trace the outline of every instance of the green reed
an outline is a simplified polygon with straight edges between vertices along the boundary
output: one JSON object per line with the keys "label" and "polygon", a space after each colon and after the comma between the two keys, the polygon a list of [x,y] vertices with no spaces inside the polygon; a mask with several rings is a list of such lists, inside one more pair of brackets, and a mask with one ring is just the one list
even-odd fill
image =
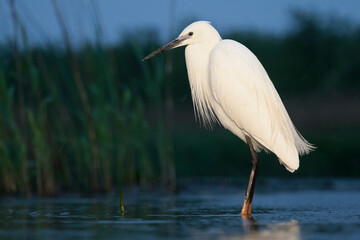
{"label": "green reed", "polygon": [[[62,191],[109,191],[116,187],[132,184],[150,185],[156,178],[155,174],[162,175],[154,158],[159,154],[153,151],[153,138],[150,134],[145,114],[146,103],[157,97],[162,85],[157,85],[156,96],[150,95],[140,86],[144,84],[144,78],[140,65],[140,58],[136,56],[135,49],[126,45],[114,48],[106,48],[99,42],[74,49],[59,7],[53,0],[54,11],[62,31],[65,48],[58,48],[51,44],[44,48],[29,48],[25,29],[18,18],[14,19],[20,32],[19,39],[2,47],[2,49],[9,49],[2,57],[0,67],[0,93],[1,97],[0,114],[0,193],[18,193],[28,196],[33,192],[40,195],[53,195]],[[134,68],[135,75],[129,75],[128,68]],[[167,143],[154,141],[164,147]],[[146,83],[151,82],[148,76]],[[15,7],[13,11],[17,14]]]}

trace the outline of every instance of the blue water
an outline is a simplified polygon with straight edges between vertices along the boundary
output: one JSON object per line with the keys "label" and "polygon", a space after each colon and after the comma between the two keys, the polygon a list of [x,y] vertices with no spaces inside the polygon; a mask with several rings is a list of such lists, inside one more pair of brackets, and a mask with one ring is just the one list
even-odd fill
{"label": "blue water", "polygon": [[241,206],[243,199],[245,185],[237,182],[221,181],[212,181],[196,183],[189,181],[185,183],[178,194],[169,194],[160,190],[144,191],[137,189],[127,189],[123,192],[125,208],[125,212],[121,214],[119,206],[119,197],[117,193],[105,194],[89,197],[83,197],[79,195],[65,195],[55,198],[33,198],[29,199],[10,197],[2,197],[0,204],[0,239],[360,239],[360,180],[290,180],[267,180],[259,181],[255,194],[253,206],[253,220],[243,219],[240,215]]}

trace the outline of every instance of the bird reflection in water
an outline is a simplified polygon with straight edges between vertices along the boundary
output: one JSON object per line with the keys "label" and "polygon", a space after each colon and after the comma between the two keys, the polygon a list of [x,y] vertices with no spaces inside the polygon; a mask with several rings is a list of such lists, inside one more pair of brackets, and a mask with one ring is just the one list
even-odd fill
{"label": "bird reflection in water", "polygon": [[[280,240],[284,239],[289,240],[295,240],[300,239],[300,227],[298,221],[294,220],[286,221],[288,222],[283,222],[271,223],[263,225],[255,221],[253,217],[243,217],[242,225],[244,232],[244,236],[241,235],[242,239],[275,239]],[[220,239],[236,239],[240,236],[232,236],[225,237],[225,236]]]}

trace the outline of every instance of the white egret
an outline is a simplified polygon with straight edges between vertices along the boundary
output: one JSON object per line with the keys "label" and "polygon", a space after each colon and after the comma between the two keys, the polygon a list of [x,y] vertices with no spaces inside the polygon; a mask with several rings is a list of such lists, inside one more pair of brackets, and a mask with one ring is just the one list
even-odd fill
{"label": "white egret", "polygon": [[252,167],[249,181],[241,213],[244,216],[251,216],[251,210],[258,163],[257,154],[261,149],[273,152],[288,171],[293,172],[299,168],[299,155],[307,154],[315,147],[304,139],[294,126],[273,84],[263,66],[254,54],[242,44],[232,40],[223,40],[215,28],[205,21],[199,21],[191,24],[183,30],[177,38],[145,57],[143,61],[148,59],[166,50],[186,45],[185,56],[195,113],[205,125],[220,122],[223,126],[248,144],[252,157]]}

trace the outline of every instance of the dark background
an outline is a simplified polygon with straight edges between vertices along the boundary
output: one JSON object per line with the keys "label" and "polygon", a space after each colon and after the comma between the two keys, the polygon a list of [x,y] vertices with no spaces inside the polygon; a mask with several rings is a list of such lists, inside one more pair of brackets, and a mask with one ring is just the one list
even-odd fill
{"label": "dark background", "polygon": [[[0,192],[30,196],[34,193],[41,195],[52,195],[63,192],[82,191],[87,192],[108,191],[126,186],[138,185],[148,188],[161,184],[171,191],[176,190],[177,180],[187,177],[247,177],[250,170],[250,155],[246,144],[218,125],[209,131],[195,121],[186,71],[183,47],[145,62],[140,62],[143,57],[170,39],[157,29],[134,27],[115,41],[105,37],[106,21],[102,21],[97,6],[102,4],[95,1],[86,8],[61,1],[46,1],[49,11],[46,16],[50,16],[59,34],[58,38],[47,31],[46,17],[37,16],[38,9],[24,6],[24,1],[10,1],[1,2],[1,7],[7,17],[0,52]],[[267,177],[360,177],[359,153],[360,113],[360,25],[353,19],[303,8],[287,10],[288,24],[284,24],[282,18],[276,17],[273,21],[288,27],[269,29],[236,26],[221,33],[226,20],[213,23],[223,37],[237,40],[247,46],[261,61],[278,91],[294,123],[307,140],[317,147],[316,151],[301,158],[299,170],[292,174],[286,171],[273,154],[261,153],[259,176]],[[184,26],[199,18],[182,16],[183,6],[175,1],[166,9],[159,9],[160,16],[165,22],[170,19],[168,34],[175,38]],[[94,30],[92,37],[74,34],[80,28],[73,13],[88,15],[84,22]],[[268,20],[259,12],[254,11],[259,17],[260,24]],[[29,17],[42,21],[28,21]],[[117,16],[112,16],[112,21],[118,21]]]}

